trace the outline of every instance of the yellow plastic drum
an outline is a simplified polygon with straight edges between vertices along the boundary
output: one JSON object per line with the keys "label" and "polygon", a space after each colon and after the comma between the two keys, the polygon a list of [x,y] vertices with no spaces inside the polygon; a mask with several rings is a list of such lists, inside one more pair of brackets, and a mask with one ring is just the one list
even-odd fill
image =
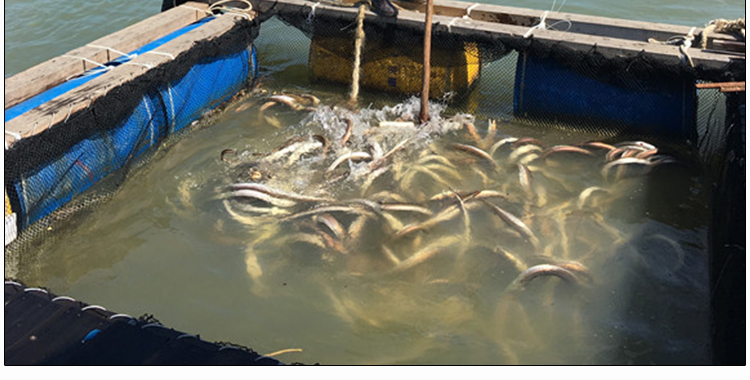
{"label": "yellow plastic drum", "polygon": [[[419,94],[422,88],[423,52],[422,46],[416,46],[412,48],[394,47],[373,39],[367,39],[361,58],[360,87],[404,94]],[[462,93],[471,87],[479,77],[481,65],[477,45],[472,43],[464,43],[453,49],[433,48],[431,55],[431,68],[430,97],[437,98],[448,92]],[[314,37],[311,41],[309,63],[312,80],[324,80],[347,84],[351,83],[354,55],[354,39],[331,37]]]}
{"label": "yellow plastic drum", "polygon": [[5,205],[4,222],[5,238],[5,247],[17,238],[16,214],[12,210],[7,192],[7,189],[4,193]]}
{"label": "yellow plastic drum", "polygon": [[5,207],[5,211],[4,216],[9,216],[12,212],[12,211],[8,195],[7,196],[7,191],[4,191]]}

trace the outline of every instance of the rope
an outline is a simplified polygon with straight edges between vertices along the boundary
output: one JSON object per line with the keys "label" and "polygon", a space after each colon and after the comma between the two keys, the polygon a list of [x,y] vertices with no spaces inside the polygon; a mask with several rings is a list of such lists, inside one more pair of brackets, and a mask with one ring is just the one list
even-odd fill
{"label": "rope", "polygon": [[[62,57],[77,59],[79,59],[92,64],[99,67],[101,70],[106,71],[113,69],[113,66],[107,66],[105,65],[87,58],[76,56],[68,55],[66,54],[61,56]],[[73,78],[80,76],[87,76],[96,74],[100,72],[94,70],[88,71],[88,70],[81,74],[74,74],[66,77],[65,81],[69,81]],[[85,70],[85,65],[84,68]]]}
{"label": "rope", "polygon": [[172,54],[164,52],[153,50],[149,51],[147,51],[142,54],[154,54],[166,56],[174,60],[175,56]]}
{"label": "rope", "polygon": [[100,67],[107,70],[111,69],[111,67],[105,65],[87,58],[65,54],[65,55],[60,56],[63,57],[77,59],[79,59],[92,64]]}
{"label": "rope", "polygon": [[71,103],[65,119],[64,118],[64,123],[67,123],[71,115],[73,106],[73,103]]}
{"label": "rope", "polygon": [[313,4],[310,12],[307,17],[306,22],[308,24],[312,23],[313,19],[315,15],[315,8],[321,4],[320,2],[315,2],[317,3]]}
{"label": "rope", "polygon": [[461,19],[469,20],[470,21],[472,20],[470,16],[472,10],[476,7],[482,5],[479,3],[474,3],[466,9],[464,15],[460,17],[455,17],[451,20],[447,26],[449,33],[451,33],[453,29],[451,29],[455,22]]}
{"label": "rope", "polygon": [[359,91],[360,69],[361,58],[365,37],[365,33],[363,27],[363,23],[365,15],[365,5],[360,5],[357,17],[357,27],[355,35],[355,47],[354,66],[352,76],[352,85],[349,102],[355,103],[357,99]]}
{"label": "rope", "polygon": [[147,63],[143,63],[128,61],[130,62],[124,62],[120,65],[132,65],[139,66],[143,67],[147,69],[152,69],[154,66],[151,64]]}
{"label": "rope", "polygon": [[675,36],[671,37],[665,41],[661,41],[651,38],[648,39],[648,42],[652,43],[656,43],[664,45],[668,45],[679,46],[679,50],[682,55],[683,62],[687,62],[691,67],[695,67],[692,59],[689,54],[688,50],[692,45],[695,38],[694,33],[696,29],[695,27],[692,27],[686,36]]}
{"label": "rope", "polygon": [[543,30],[547,28],[545,22],[547,16],[549,12],[550,11],[545,11],[542,16],[539,23],[531,27],[523,36],[523,38],[529,38],[534,30],[538,29]]}
{"label": "rope", "polygon": [[447,28],[449,33],[452,33],[452,27],[456,21],[460,20],[464,18],[468,18],[467,15],[465,15],[461,17],[455,17],[447,24]]}
{"label": "rope", "polygon": [[466,12],[463,18],[470,18],[471,11],[476,7],[482,4],[478,3],[475,3],[470,6],[470,7],[466,9]]}
{"label": "rope", "polygon": [[137,57],[137,54],[128,54],[110,47],[92,44],[88,44],[84,46],[101,49],[108,50],[109,50],[126,57],[129,59],[133,59],[133,58]]}
{"label": "rope", "polygon": [[542,16],[539,23],[531,27],[523,36],[523,38],[528,38],[532,35],[533,31],[537,29],[544,30],[551,30],[555,26],[561,23],[568,23],[568,28],[564,31],[567,32],[572,26],[572,22],[569,20],[560,20],[550,25],[546,25],[546,18],[549,12],[559,12],[565,4],[567,0],[562,1],[557,9],[555,9],[556,4],[558,0],[553,0],[552,6],[549,11],[545,11]]}
{"label": "rope", "polygon": [[718,33],[735,34],[739,35],[744,42],[746,38],[745,31],[745,18],[740,18],[736,20],[717,19],[710,21],[700,34],[701,38],[700,45],[701,50],[707,47],[708,34],[712,32]]}
{"label": "rope", "polygon": [[[246,0],[221,0],[209,6],[208,11],[209,13],[214,14],[214,12],[221,12],[224,14],[233,14],[238,15],[244,17],[248,20],[253,20],[249,13],[253,8],[252,4]],[[245,4],[246,8],[229,7],[223,5],[231,2],[240,2]]]}
{"label": "rope", "polygon": [[[14,138],[15,139],[14,142],[22,139],[22,137],[20,133],[7,130],[4,131],[5,135],[8,135]],[[6,148],[7,150],[7,147]]]}
{"label": "rope", "polygon": [[56,114],[56,111],[51,114],[51,116],[50,121],[47,127],[47,129],[50,129],[52,126],[53,125]]}

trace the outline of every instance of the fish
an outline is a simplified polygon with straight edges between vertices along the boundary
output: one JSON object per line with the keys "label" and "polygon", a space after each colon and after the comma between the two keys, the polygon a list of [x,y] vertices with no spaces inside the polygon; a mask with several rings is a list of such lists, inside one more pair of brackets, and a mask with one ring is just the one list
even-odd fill
{"label": "fish", "polygon": [[346,232],[339,222],[339,221],[329,214],[324,213],[322,214],[318,214],[314,216],[314,221],[326,227],[328,231],[330,231],[336,239],[342,240],[346,237],[347,233]]}
{"label": "fish", "polygon": [[455,150],[467,153],[476,157],[482,159],[494,167],[498,165],[494,160],[492,156],[483,150],[477,147],[469,145],[457,143],[454,143],[449,146]]}
{"label": "fish", "polygon": [[[652,165],[651,161],[644,159],[632,157],[627,157],[623,158],[619,158],[604,165],[601,171],[601,175],[605,180],[609,180],[609,173],[612,168],[619,166],[624,166],[628,165],[633,166],[639,166],[645,168],[647,171]],[[619,172],[614,179],[619,179],[620,175]]]}
{"label": "fish", "polygon": [[352,134],[353,127],[353,123],[351,119],[347,118],[345,120],[347,124],[345,132],[343,136],[342,137],[341,146],[344,147],[346,146],[348,141]]}
{"label": "fish", "polygon": [[533,232],[517,217],[484,199],[479,200],[486,205],[508,225],[518,232],[536,249],[538,249],[540,242]]}
{"label": "fish", "polygon": [[519,274],[516,278],[507,288],[507,290],[521,290],[527,286],[531,281],[537,278],[550,276],[557,277],[569,284],[574,285],[578,284],[579,281],[575,274],[569,270],[557,265],[547,264],[539,264],[531,267]]}
{"label": "fish", "polygon": [[364,160],[368,161],[372,160],[372,156],[368,153],[364,152],[350,152],[339,156],[326,170],[327,175],[332,172],[340,165],[345,162],[349,160],[356,161],[360,161]]}
{"label": "fish", "polygon": [[447,250],[453,245],[459,242],[459,238],[452,236],[448,236],[439,239],[428,246],[416,252],[406,259],[399,262],[395,267],[391,269],[391,272],[403,272],[412,268],[424,262],[438,254]]}
{"label": "fish", "polygon": [[534,189],[533,189],[531,172],[526,165],[519,163],[517,164],[519,171],[519,183],[529,199],[533,199],[535,195]]}

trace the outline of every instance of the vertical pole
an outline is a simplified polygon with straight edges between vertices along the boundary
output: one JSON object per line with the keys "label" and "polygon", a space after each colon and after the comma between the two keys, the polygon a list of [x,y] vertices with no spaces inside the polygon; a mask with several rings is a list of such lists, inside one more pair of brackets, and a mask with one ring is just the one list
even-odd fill
{"label": "vertical pole", "polygon": [[432,22],[433,4],[433,0],[427,0],[425,10],[425,25],[424,48],[423,75],[423,84],[421,98],[420,120],[424,123],[429,119],[428,107],[430,83],[430,74],[431,70],[430,66],[431,46]]}

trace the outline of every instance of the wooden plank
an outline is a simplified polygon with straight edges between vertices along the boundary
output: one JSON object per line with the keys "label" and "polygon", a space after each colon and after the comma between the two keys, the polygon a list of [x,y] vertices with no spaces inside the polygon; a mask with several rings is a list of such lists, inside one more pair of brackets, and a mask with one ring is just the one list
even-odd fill
{"label": "wooden plank", "polygon": [[[643,54],[668,64],[682,65],[683,56],[677,46],[659,44],[602,36],[539,29],[532,32],[535,40],[556,44],[580,51],[589,51],[596,45],[596,51],[607,57],[633,57]],[[521,38],[530,30],[528,26],[476,20],[454,16],[437,15],[433,17],[434,33],[451,34],[481,39],[490,40],[500,37]],[[254,8],[260,12],[273,8],[278,14],[309,15],[314,2],[303,0],[251,0],[254,4]],[[366,16],[366,22],[388,26],[393,25],[421,33],[424,29],[423,15],[417,12],[402,11],[397,18],[382,18],[369,11]],[[689,53],[695,65],[710,69],[723,69],[734,57],[728,55],[705,52],[695,48],[690,48]],[[315,17],[334,20],[353,20],[356,14],[356,8],[333,6],[322,3],[316,6]],[[473,9],[481,9],[486,6],[482,4]],[[441,5],[448,2],[444,0],[440,0]],[[642,22],[631,22],[640,26]],[[631,21],[619,20],[624,24]],[[671,26],[679,29],[687,27]]]}
{"label": "wooden plank", "polygon": [[[576,14],[497,5],[445,0],[437,0],[435,4],[435,14],[451,17],[460,17],[467,15],[467,11],[471,8],[468,17],[474,20],[501,23],[527,27],[529,28],[540,23],[542,16],[546,13],[545,21],[546,25],[557,24],[555,30],[565,30],[571,33],[575,33],[641,41],[646,41],[650,38],[665,40],[671,37],[685,35],[690,32],[691,27],[685,26],[648,22]],[[395,1],[399,6],[416,11],[422,11],[423,6],[401,1]],[[694,32],[698,33],[700,29]]]}
{"label": "wooden plank", "polygon": [[707,83],[697,83],[695,88],[702,89],[719,89],[721,93],[728,92],[738,92],[745,91],[745,82],[744,81],[740,82],[729,82]]}
{"label": "wooden plank", "polygon": [[739,53],[743,53],[743,55],[746,50],[745,42],[741,42],[728,40],[714,39],[709,39],[708,47],[722,51],[732,52]]}
{"label": "wooden plank", "polygon": [[[18,134],[22,139],[38,134],[51,127],[63,128],[68,116],[88,107],[99,98],[105,95],[123,83],[135,80],[145,71],[171,61],[170,57],[159,54],[144,54],[132,59],[130,63],[117,66],[107,74],[94,79],[71,91],[61,95],[48,102],[5,123],[5,130],[10,132],[5,135],[5,143],[10,147],[16,140],[13,134]],[[214,38],[220,36],[235,26],[236,20],[243,17],[236,14],[226,14],[161,46],[158,51],[176,56],[191,49],[196,41]]]}
{"label": "wooden plank", "polygon": [[[62,56],[57,57],[39,64],[13,76],[5,79],[5,109],[15,105],[63,82],[69,77],[78,75],[97,66],[92,63],[86,62],[82,58],[102,64],[117,58],[120,54],[108,49],[89,46],[84,46],[68,52]],[[191,8],[208,9],[206,4],[195,2],[189,2],[184,5],[156,15],[117,32],[91,42],[89,45],[104,46],[123,52],[129,52],[191,23],[207,16],[207,14]]]}
{"label": "wooden plank", "polygon": [[[664,41],[672,37],[688,35],[693,27],[688,26],[621,19],[577,14],[562,12],[555,12],[525,8],[449,0],[435,0],[434,9],[434,14],[439,16],[456,17],[467,17],[473,20],[492,22],[529,27],[539,24],[542,17],[546,12],[545,22],[547,26],[557,24],[555,30],[564,30],[570,33],[582,34],[646,42],[650,38]],[[394,0],[395,4],[404,9],[416,12],[424,12],[424,3],[419,3],[403,0]],[[723,34],[709,33],[708,38],[733,38]],[[335,0],[349,5],[357,0]],[[697,28],[692,32],[696,36],[703,29]],[[252,2],[261,3],[274,0],[252,0]],[[280,4],[286,3],[286,0],[279,0]]]}

